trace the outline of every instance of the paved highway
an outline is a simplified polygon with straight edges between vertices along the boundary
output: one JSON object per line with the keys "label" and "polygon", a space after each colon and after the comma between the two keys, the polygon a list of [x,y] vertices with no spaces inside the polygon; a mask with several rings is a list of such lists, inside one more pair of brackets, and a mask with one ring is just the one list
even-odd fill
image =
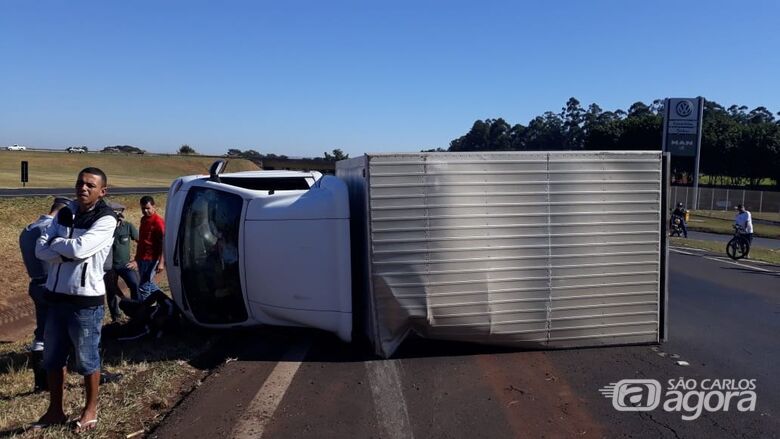
{"label": "paved highway", "polygon": [[[667,438],[776,437],[780,429],[780,382],[776,372],[780,357],[777,339],[780,328],[780,267],[734,262],[695,251],[676,250],[671,254],[669,341],[659,346],[634,346],[548,351],[516,351],[471,345],[415,339],[406,342],[394,360],[376,359],[354,346],[339,342],[329,335],[309,330],[271,329],[256,330],[229,336],[234,347],[226,355],[236,358],[216,371],[167,418],[151,437],[211,438],[216,437],[313,438],[331,437],[430,438],[602,437]],[[623,379],[656,379],[666,389],[668,380],[681,378],[698,380],[715,379],[754,380],[757,402],[754,411],[740,412],[732,401],[729,411],[703,412],[696,420],[683,420],[680,416],[695,414],[696,399],[686,402],[694,409],[668,413],[662,407],[646,412],[618,412],[598,389]]]}

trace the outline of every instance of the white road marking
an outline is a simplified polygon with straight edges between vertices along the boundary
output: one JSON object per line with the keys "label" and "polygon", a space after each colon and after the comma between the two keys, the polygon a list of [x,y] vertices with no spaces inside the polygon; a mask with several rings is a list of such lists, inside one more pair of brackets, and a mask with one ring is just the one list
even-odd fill
{"label": "white road marking", "polygon": [[688,255],[693,256],[700,256],[706,259],[729,264],[736,265],[743,268],[750,269],[758,271],[771,273],[776,274],[780,274],[780,272],[776,272],[772,270],[745,264],[737,262],[727,259],[723,257],[717,257],[707,256],[703,254],[697,254],[679,250],[676,248],[671,248],[670,246],[670,250],[676,253]]}
{"label": "white road marking", "polygon": [[699,256],[699,254],[689,252],[680,250],[678,248],[674,248],[670,247],[670,251],[681,254],[689,255],[694,256]]}
{"label": "white road marking", "polygon": [[399,364],[398,360],[379,360],[377,361],[369,361],[365,363],[368,374],[377,420],[380,430],[380,437],[390,439],[413,438],[408,412],[401,387]]}
{"label": "white road marking", "polygon": [[311,342],[307,341],[292,346],[274,368],[252,400],[242,419],[238,421],[231,437],[238,439],[255,438],[261,438],[267,424],[272,418],[308,351]]}
{"label": "white road marking", "polygon": [[736,265],[740,267],[754,270],[763,272],[767,272],[771,273],[780,274],[780,273],[770,270],[758,267],[756,267],[729,260],[724,258],[713,257],[707,256],[703,256],[703,258],[715,261],[732,264],[732,265]]}

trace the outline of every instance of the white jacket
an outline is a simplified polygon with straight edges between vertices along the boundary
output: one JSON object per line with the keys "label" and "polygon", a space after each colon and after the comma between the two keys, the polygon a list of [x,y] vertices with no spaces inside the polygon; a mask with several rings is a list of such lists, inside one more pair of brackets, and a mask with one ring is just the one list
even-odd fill
{"label": "white jacket", "polygon": [[35,256],[48,263],[49,267],[46,287],[50,292],[82,297],[97,297],[105,295],[105,286],[103,280],[105,261],[110,252],[117,222],[115,212],[101,199],[91,210],[83,213],[78,211],[78,202],[72,202],[68,207],[73,214],[73,228],[58,224],[62,217],[58,215],[42,233],[37,242]]}

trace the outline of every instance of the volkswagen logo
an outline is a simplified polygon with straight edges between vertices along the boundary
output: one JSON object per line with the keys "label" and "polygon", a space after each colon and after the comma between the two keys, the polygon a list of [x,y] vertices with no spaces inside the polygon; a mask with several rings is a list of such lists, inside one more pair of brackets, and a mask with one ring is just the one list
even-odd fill
{"label": "volkswagen logo", "polygon": [[692,113],[693,109],[693,105],[690,101],[686,100],[682,100],[677,103],[675,107],[675,110],[678,115],[682,117],[688,117]]}

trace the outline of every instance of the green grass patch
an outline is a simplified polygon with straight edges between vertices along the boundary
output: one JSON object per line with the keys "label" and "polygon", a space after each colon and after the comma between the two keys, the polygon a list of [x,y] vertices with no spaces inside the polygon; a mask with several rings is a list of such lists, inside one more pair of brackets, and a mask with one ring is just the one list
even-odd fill
{"label": "green grass patch", "polygon": [[[697,210],[692,212],[692,214],[698,216],[722,219],[732,221],[736,215],[736,211],[712,210]],[[780,222],[780,213],[766,212],[751,212],[752,218],[755,220],[763,220]]]}
{"label": "green grass patch", "polygon": [[[695,211],[691,215],[688,225],[688,229],[698,231],[725,234],[733,234],[733,229],[734,219],[733,215],[729,218],[699,215],[699,211]],[[754,222],[754,236],[776,239],[780,239],[780,226],[775,225],[761,224]]]}
{"label": "green grass patch", "polygon": [[[29,163],[29,181],[25,187],[69,187],[75,184],[77,173],[82,169],[89,166],[98,167],[108,175],[109,187],[166,187],[177,177],[196,174],[207,174],[209,166],[218,158],[198,156],[168,156],[148,154],[140,155],[135,154],[107,153],[70,154],[61,152],[0,151],[0,188],[21,188],[20,175],[20,164],[23,160]],[[244,159],[229,159],[225,172],[235,172],[260,169],[252,162]]]}
{"label": "green grass patch", "polygon": [[[712,184],[719,185],[723,183],[723,182],[718,176],[700,175],[700,183],[705,185]],[[769,178],[763,178],[758,184],[759,186],[772,187],[776,186],[776,180]]]}
{"label": "green grass patch", "polygon": [[[675,246],[699,249],[706,250],[726,257],[726,243],[673,237],[670,240],[670,244]],[[766,262],[780,265],[780,251],[757,247],[752,247],[750,251],[750,256],[748,260],[753,260]]]}

